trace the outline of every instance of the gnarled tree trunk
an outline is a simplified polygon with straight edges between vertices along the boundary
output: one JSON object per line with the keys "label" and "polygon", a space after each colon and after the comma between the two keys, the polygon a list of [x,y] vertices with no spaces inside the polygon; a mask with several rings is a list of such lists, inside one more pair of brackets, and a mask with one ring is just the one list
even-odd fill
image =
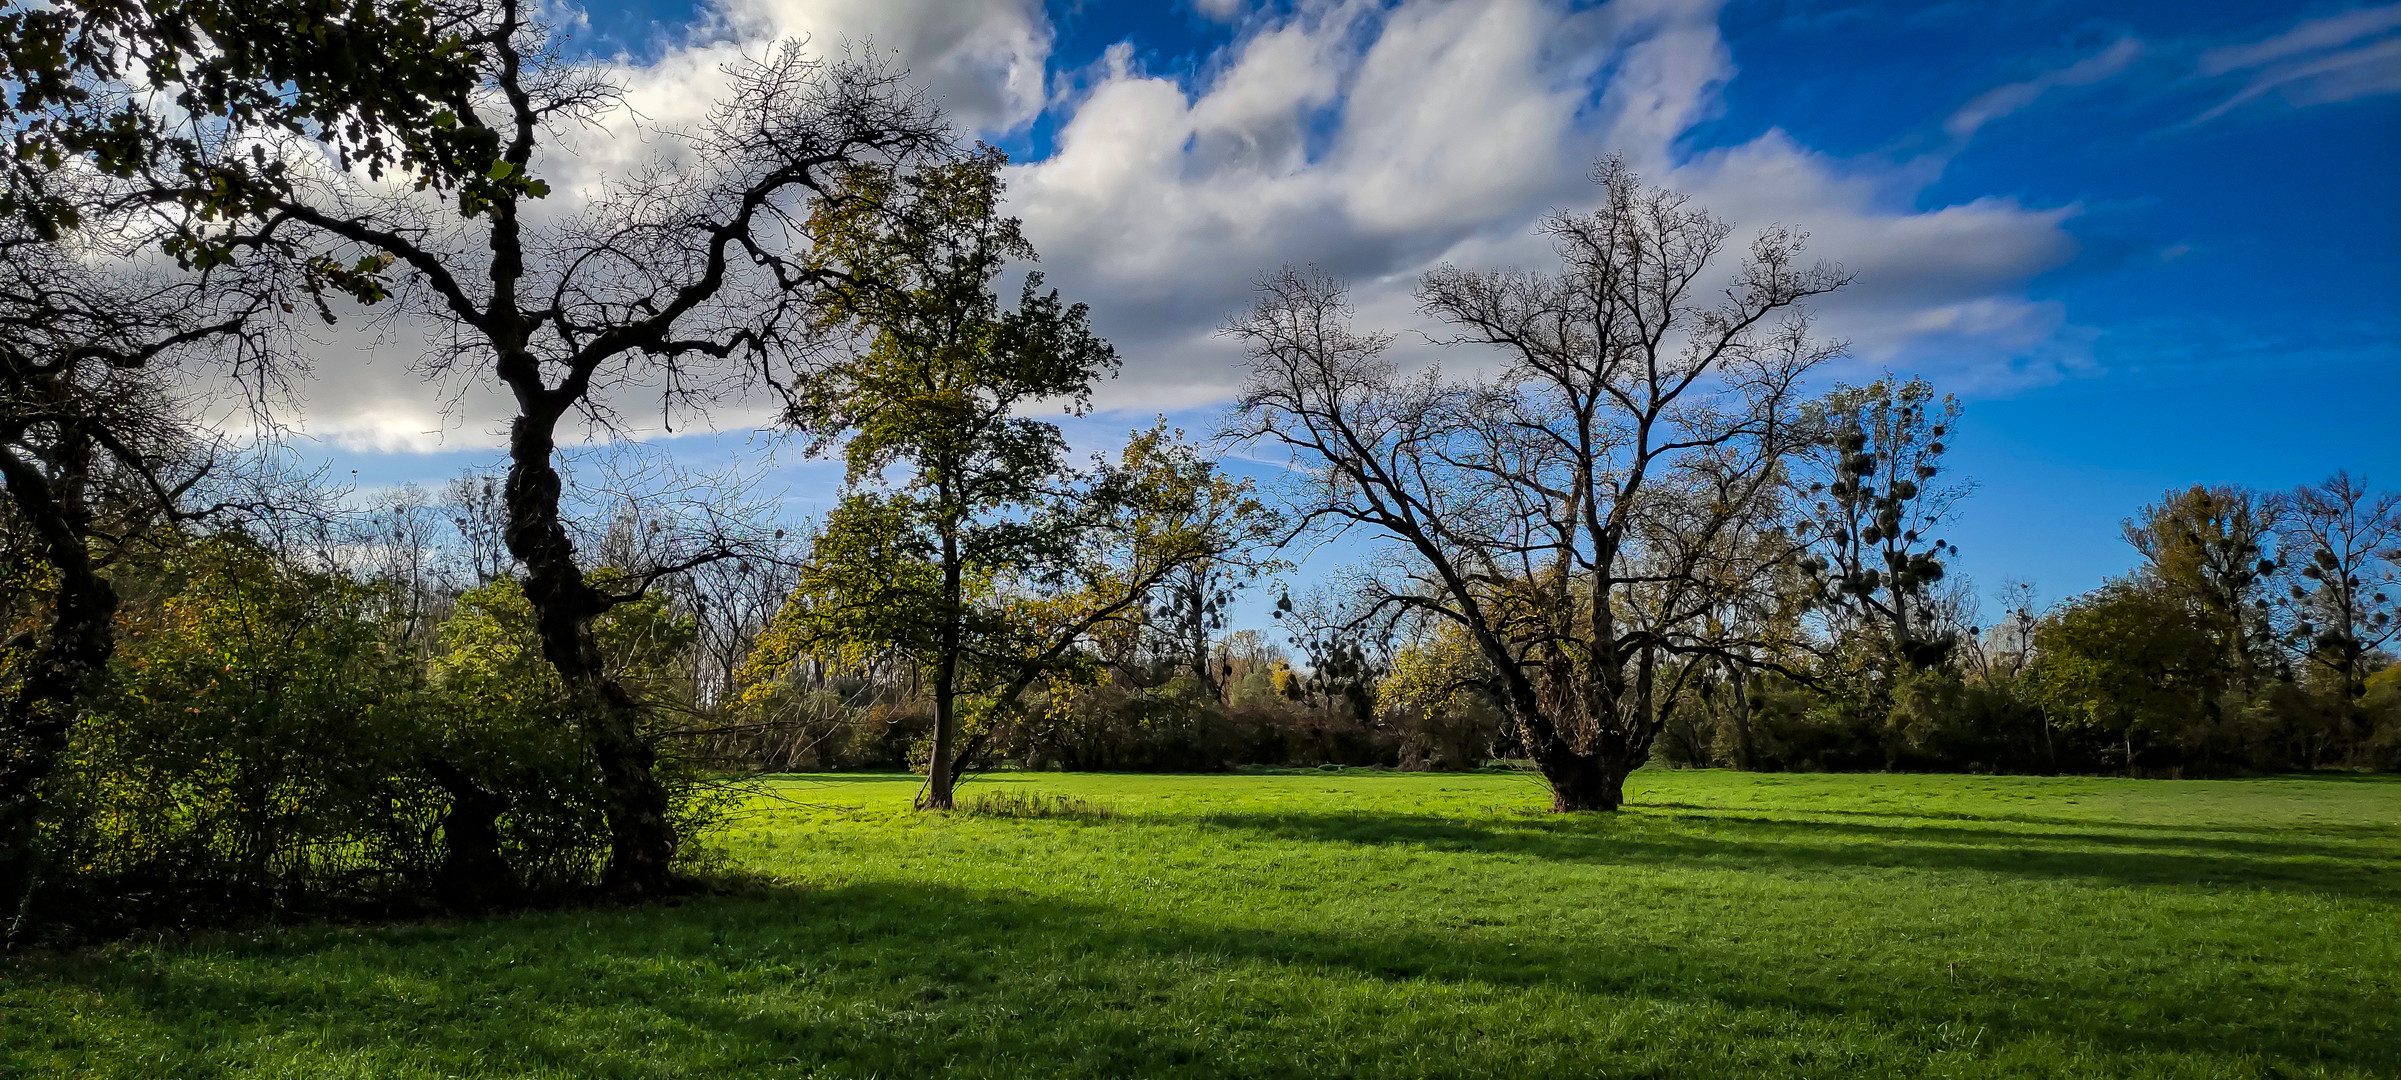
{"label": "gnarled tree trunk", "polygon": [[558,408],[527,409],[514,423],[510,444],[511,464],[505,490],[509,513],[506,538],[510,551],[527,569],[522,588],[535,613],[536,631],[545,656],[584,708],[585,739],[603,786],[611,852],[602,886],[614,894],[637,898],[661,895],[672,889],[676,838],[668,820],[669,793],[656,774],[657,750],[643,730],[642,704],[609,674],[592,623],[611,606],[610,598],[587,582],[560,516],[562,481],[551,462]]}
{"label": "gnarled tree trunk", "polygon": [[57,454],[61,483],[12,451],[0,448],[0,475],[13,505],[35,534],[45,559],[58,575],[47,639],[37,650],[16,693],[0,704],[0,905],[0,943],[13,944],[40,880],[37,834],[43,788],[56,769],[91,681],[104,669],[113,651],[118,594],[98,570],[86,544],[90,521],[80,493],[81,477],[89,470],[88,444],[63,436]]}
{"label": "gnarled tree trunk", "polygon": [[1633,768],[1617,759],[1597,753],[1578,753],[1560,746],[1551,753],[1538,757],[1537,762],[1554,792],[1554,811],[1563,812],[1616,811],[1624,802],[1624,781]]}

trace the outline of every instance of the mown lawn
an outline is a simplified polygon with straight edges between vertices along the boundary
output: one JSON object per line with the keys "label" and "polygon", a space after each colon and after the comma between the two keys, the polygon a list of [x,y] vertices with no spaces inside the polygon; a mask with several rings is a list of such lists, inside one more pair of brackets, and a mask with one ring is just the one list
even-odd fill
{"label": "mown lawn", "polygon": [[2401,1076],[2401,783],[2394,778],[2168,781],[1892,776],[1782,776],[1644,771],[1630,785],[1637,806],[1615,816],[1558,818],[1535,783],[1510,775],[1317,774],[1211,777],[1008,775],[977,781],[967,792],[1062,792],[1115,811],[1115,817],[1033,819],[908,813],[913,778],[840,776],[782,780],[718,838],[752,883],[680,905],[381,927],[310,927],[0,961],[0,1076],[188,1077],[1429,1076],[1686,1077]]}

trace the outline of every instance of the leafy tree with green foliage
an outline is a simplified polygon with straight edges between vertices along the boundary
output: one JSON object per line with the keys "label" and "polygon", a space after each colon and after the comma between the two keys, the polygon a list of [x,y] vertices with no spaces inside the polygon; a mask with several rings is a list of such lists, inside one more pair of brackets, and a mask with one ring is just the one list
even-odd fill
{"label": "leafy tree with green foliage", "polygon": [[[440,100],[471,85],[467,44],[449,9],[419,0],[266,0],[65,0],[0,7],[0,124],[10,152],[0,170],[0,458],[12,512],[35,537],[50,568],[50,620],[17,644],[30,669],[0,703],[0,897],[29,896],[38,794],[83,697],[111,654],[117,597],[102,569],[140,524],[180,517],[179,499],[202,470],[153,368],[181,354],[222,346],[217,360],[264,385],[275,382],[261,324],[304,290],[322,313],[327,289],[370,302],[384,297],[379,256],[344,264],[294,241],[268,211],[295,182],[290,160],[259,142],[259,135],[310,138],[371,173],[396,167],[430,188],[492,186],[484,165],[494,147],[446,118]],[[176,257],[187,274],[133,269],[153,245]]]}
{"label": "leafy tree with green foliage", "polygon": [[[606,835],[607,792],[576,729],[580,714],[577,697],[542,653],[536,613],[516,579],[504,577],[463,593],[438,631],[438,649],[431,662],[433,715],[424,766],[450,798],[444,828],[444,860],[434,876],[439,894],[456,906],[475,908],[508,901],[526,892],[555,891],[585,883],[590,868],[606,851],[595,840]],[[653,593],[614,607],[594,623],[594,635],[613,677],[650,702],[670,700],[684,689],[679,660],[694,635],[692,620],[672,613],[665,598]],[[671,813],[681,812],[692,801],[688,778],[672,769],[662,775]]]}
{"label": "leafy tree with green foliage", "polygon": [[[853,335],[853,354],[815,374],[789,416],[824,445],[841,439],[848,492],[825,524],[793,604],[812,644],[855,650],[897,649],[923,662],[936,709],[924,806],[949,810],[960,771],[1030,687],[1085,663],[1078,643],[1102,625],[1139,616],[1145,600],[1174,572],[1262,537],[1268,516],[1255,500],[1162,428],[1134,437],[1119,457],[1085,473],[1068,467],[1060,428],[1022,413],[1039,402],[1059,401],[1077,415],[1089,407],[1093,383],[1116,370],[1116,351],[1091,331],[1086,307],[1066,304],[1029,272],[1014,306],[1004,306],[992,285],[1011,262],[1036,257],[1017,220],[999,213],[1004,155],[988,147],[959,160],[914,168],[854,167],[845,176],[843,198],[822,202],[810,228],[821,260],[846,280],[828,293],[823,322]],[[975,704],[974,724],[962,726],[961,701]]]}
{"label": "leafy tree with green foliage", "polygon": [[[201,538],[163,538],[159,557],[118,565],[112,573],[134,598],[119,615],[122,636],[109,681],[73,734],[44,829],[51,865],[73,873],[44,894],[56,905],[109,897],[123,909],[97,919],[173,916],[213,918],[244,910],[342,901],[376,893],[380,874],[403,878],[427,861],[432,798],[417,777],[419,705],[413,659],[391,649],[375,590],[340,575],[297,568],[245,535],[229,533]],[[58,917],[93,923],[94,913],[57,910]]]}
{"label": "leafy tree with green foliage", "polygon": [[2140,752],[2139,741],[2183,738],[2198,719],[2212,712],[2213,698],[2223,689],[2220,644],[2183,599],[2154,583],[2121,579],[2065,604],[2046,617],[2034,635],[2039,658],[2031,673],[2038,696],[2063,727],[2102,736],[2122,746],[2124,766],[2133,769]]}
{"label": "leafy tree with green foliage", "polygon": [[1395,649],[1385,672],[1374,688],[1373,703],[1381,721],[1400,730],[1402,767],[1465,770],[1481,766],[1491,755],[1500,732],[1501,714],[1485,690],[1491,683],[1490,672],[1471,640],[1454,626],[1435,625],[1417,639]]}
{"label": "leafy tree with green foliage", "polygon": [[42,567],[31,579],[42,601],[0,648],[13,655],[17,677],[0,688],[0,905],[19,906],[39,874],[31,829],[40,815],[41,789],[112,653],[119,598],[109,568],[160,525],[210,514],[186,496],[211,473],[211,456],[180,402],[163,388],[162,370],[195,360],[251,366],[261,363],[271,337],[255,321],[279,295],[273,276],[252,277],[226,267],[207,275],[113,271],[100,264],[129,256],[145,236],[138,215],[114,215],[73,244],[42,239],[17,219],[0,220],[0,521],[13,533],[11,547]]}
{"label": "leafy tree with green foliage", "polygon": [[[297,180],[292,161],[256,143],[257,135],[290,135],[327,146],[343,168],[398,171],[424,185],[485,199],[526,182],[489,169],[501,146],[491,130],[463,122],[453,106],[474,88],[472,7],[424,0],[12,0],[0,9],[0,81],[13,91],[0,97],[0,121],[10,141],[0,212],[53,241],[79,228],[89,208],[58,184],[69,162],[85,163],[101,174],[140,182],[132,194],[139,203],[178,206],[185,212],[167,245],[189,264],[208,265],[272,240],[272,230],[253,231]],[[354,292],[373,293],[372,273],[351,273],[327,261],[321,265]]]}
{"label": "leafy tree with green foliage", "polygon": [[2168,589],[2197,606],[2221,644],[2221,652],[2234,686],[2247,692],[2257,689],[2261,677],[2274,662],[2266,584],[2280,569],[2271,551],[2285,501],[2233,485],[2194,486],[2146,506],[2123,526],[2126,539],[2144,557],[2152,574]]}

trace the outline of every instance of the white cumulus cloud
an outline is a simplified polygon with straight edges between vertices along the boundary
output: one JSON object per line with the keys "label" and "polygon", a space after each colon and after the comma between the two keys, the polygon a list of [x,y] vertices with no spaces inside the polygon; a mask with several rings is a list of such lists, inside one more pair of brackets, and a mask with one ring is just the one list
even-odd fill
{"label": "white cumulus cloud", "polygon": [[[1533,0],[1496,0],[1481,4],[1320,5],[1248,27],[1204,86],[1137,71],[1122,53],[1067,107],[1051,156],[1015,169],[1011,198],[1056,285],[1094,306],[1096,319],[1127,355],[1127,373],[1102,399],[1126,410],[1171,410],[1223,400],[1240,379],[1236,356],[1212,330],[1243,303],[1257,274],[1285,263],[1312,263],[1353,280],[1362,317],[1397,329],[1415,324],[1411,293],[1420,274],[1437,264],[1542,266],[1549,255],[1532,228],[1543,214],[1588,200],[1587,172],[1598,157],[1616,152],[1655,181],[1684,189],[1744,231],[1782,224],[1810,231],[1813,251],[1859,272],[1858,285],[1822,306],[1828,331],[1854,341],[1862,361],[1939,368],[1970,384],[2027,378],[2028,359],[2074,363],[2078,343],[2058,305],[2026,300],[2026,280],[2071,258],[2076,248],[2063,227],[2074,208],[2032,208],[1999,198],[1920,210],[1921,169],[1831,159],[1774,130],[1739,145],[1691,154],[1682,141],[1720,108],[1720,89],[1738,74],[1710,2],[1639,0],[1579,12]],[[2050,78],[2057,85],[2096,81],[2132,59],[2130,41]]]}
{"label": "white cumulus cloud", "polygon": [[[2003,198],[1918,206],[1935,168],[1828,157],[1774,129],[1739,144],[1695,152],[1686,141],[1721,109],[1722,88],[1739,74],[1712,0],[1625,0],[1582,10],[1544,1],[1312,0],[1283,13],[1226,2],[1207,9],[1241,24],[1196,82],[1143,71],[1126,46],[1069,80],[1053,69],[1053,30],[1034,0],[727,0],[684,44],[646,62],[616,61],[629,107],[541,164],[556,190],[549,213],[572,212],[600,183],[676,146],[654,132],[698,118],[723,86],[722,64],[783,38],[806,35],[818,50],[888,49],[975,133],[1020,132],[1047,108],[1056,126],[1048,156],[1012,167],[1010,204],[1039,248],[1049,281],[1092,310],[1128,362],[1101,402],[1131,411],[1178,411],[1221,403],[1239,381],[1238,356],[1213,330],[1246,302],[1256,275],[1285,263],[1312,263],[1353,280],[1364,319],[1398,330],[1416,324],[1412,291],[1419,274],[1438,264],[1543,266],[1550,256],[1532,228],[1545,213],[1586,203],[1592,162],[1617,153],[1654,181],[1685,189],[1744,232],[1781,224],[1809,230],[1814,252],[1859,272],[1858,284],[1823,306],[1825,330],[1854,341],[1861,361],[1952,373],[1959,385],[2027,378],[2027,367],[2074,363],[2081,339],[2058,306],[2027,299],[2027,280],[2072,258],[2071,207],[2028,207]],[[349,324],[330,332],[301,420],[307,431],[363,449],[416,450],[492,445],[507,413],[496,396],[473,388],[450,404],[409,370],[426,330]],[[1978,98],[1967,132],[2054,86],[2096,81],[2128,63],[2136,46],[2125,41],[2025,89]],[[761,415],[735,406],[712,419],[735,428]]]}

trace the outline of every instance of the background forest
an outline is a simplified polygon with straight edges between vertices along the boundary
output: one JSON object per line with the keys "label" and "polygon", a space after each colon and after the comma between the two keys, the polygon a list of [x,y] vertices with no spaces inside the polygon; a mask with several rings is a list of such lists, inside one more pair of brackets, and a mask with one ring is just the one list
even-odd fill
{"label": "background forest", "polygon": [[[962,138],[902,71],[785,48],[729,66],[726,97],[677,154],[569,211],[550,208],[543,154],[621,104],[603,73],[559,60],[554,40],[516,0],[451,4],[12,6],[7,15],[10,158],[0,281],[0,908],[10,939],[282,912],[469,910],[602,892],[641,899],[683,889],[704,848],[693,840],[745,775],[802,770],[916,769],[933,810],[978,771],[1372,767],[1540,772],[1563,811],[1616,809],[1627,773],[1650,762],[1756,770],[2096,773],[2182,777],[2401,766],[2401,499],[2346,473],[2285,493],[2201,485],[2128,510],[2136,573],[2047,607],[2023,585],[1980,599],[1944,536],[1974,484],[1945,464],[1962,406],[1920,378],[1835,385],[1808,306],[1852,281],[1788,230],[1737,242],[1733,226],[1610,159],[1594,168],[1591,206],[1544,222],[1557,261],[1533,270],[1440,269],[1416,293],[1462,360],[1454,374],[1401,365],[1382,330],[1355,326],[1343,283],[1306,266],[1269,272],[1223,333],[1247,350],[1248,383],[1216,432],[1146,429],[1081,463],[1050,414],[1084,414],[1119,361],[1082,306],[1047,287],[1003,196],[1003,154]],[[277,395],[306,372],[309,324],[398,314],[438,327],[420,360],[427,395],[475,379],[513,400],[505,471],[464,475],[441,491],[331,488],[272,447]],[[754,489],[608,439],[629,402],[655,395],[667,410],[770,401],[778,426],[845,467],[836,508],[806,525],[775,521]],[[1341,534],[1363,545],[1359,566],[1292,594],[1288,546]],[[1217,467],[1234,449],[1291,464],[1289,481],[1263,489]],[[1276,595],[1271,626],[1234,626],[1244,593]]]}

